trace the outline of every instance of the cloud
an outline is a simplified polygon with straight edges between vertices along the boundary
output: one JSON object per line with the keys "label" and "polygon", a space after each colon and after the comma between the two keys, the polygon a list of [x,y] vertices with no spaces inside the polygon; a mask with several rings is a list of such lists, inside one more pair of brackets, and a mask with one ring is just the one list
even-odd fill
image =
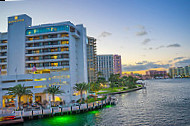
{"label": "cloud", "polygon": [[145,26],[141,25],[139,25],[135,26],[139,29],[144,30],[145,28]]}
{"label": "cloud", "polygon": [[190,65],[190,58],[186,59],[185,59],[181,61],[176,62],[175,65],[177,66],[181,66],[182,67]]}
{"label": "cloud", "polygon": [[[155,49],[159,49],[167,47],[168,48],[177,47],[181,47],[181,45],[177,44],[171,44],[166,46],[162,45],[160,46],[155,48]],[[144,50],[152,50],[153,48],[151,46],[150,48]]]}
{"label": "cloud", "polygon": [[186,58],[184,57],[178,57],[174,58],[174,61]]}
{"label": "cloud", "polygon": [[162,45],[156,48],[154,49],[158,49],[166,47]]}
{"label": "cloud", "polygon": [[143,31],[137,32],[136,35],[139,36],[143,36],[148,34],[144,29]]}
{"label": "cloud", "polygon": [[139,65],[144,64],[149,62],[147,61],[143,61],[141,62],[140,62],[135,63]]}
{"label": "cloud", "polygon": [[174,60],[169,60],[168,63],[170,63]]}
{"label": "cloud", "polygon": [[171,44],[167,46],[167,48],[176,47],[181,47],[181,45],[176,43],[177,44]]}
{"label": "cloud", "polygon": [[171,64],[158,64],[154,62],[149,62],[145,64],[131,65],[123,65],[122,67],[124,72],[125,71],[134,71],[147,70],[153,68],[169,68],[169,65]]}
{"label": "cloud", "polygon": [[141,43],[144,45],[148,44],[148,43],[152,40],[148,38],[146,39]]}
{"label": "cloud", "polygon": [[112,35],[112,33],[104,31],[105,32],[102,32],[99,36],[99,38],[104,38]]}
{"label": "cloud", "polygon": [[153,48],[151,47],[147,48],[144,48],[144,50],[153,50]]}

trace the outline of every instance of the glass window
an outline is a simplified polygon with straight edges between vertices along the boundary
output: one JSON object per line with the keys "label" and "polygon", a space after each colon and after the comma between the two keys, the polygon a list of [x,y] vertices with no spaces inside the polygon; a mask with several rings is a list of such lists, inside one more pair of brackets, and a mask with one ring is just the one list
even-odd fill
{"label": "glass window", "polygon": [[29,35],[43,33],[51,32],[62,31],[69,31],[69,26],[67,25],[62,25],[60,26],[54,26],[42,28],[30,29],[26,30],[26,35]]}

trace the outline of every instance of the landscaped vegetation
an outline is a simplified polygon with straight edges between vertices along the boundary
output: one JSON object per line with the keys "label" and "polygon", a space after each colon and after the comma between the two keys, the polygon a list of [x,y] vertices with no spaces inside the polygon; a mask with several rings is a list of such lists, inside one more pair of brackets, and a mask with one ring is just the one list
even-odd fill
{"label": "landscaped vegetation", "polygon": [[[136,84],[136,82],[138,79],[131,76],[126,76],[120,77],[120,75],[118,74],[111,74],[108,83],[104,77],[103,77],[101,72],[98,72],[98,78],[96,82],[93,82],[88,84],[84,83],[77,84],[75,85],[80,85],[81,88],[84,87],[86,88],[82,91],[88,90],[89,93],[94,94],[89,96],[88,96],[86,100],[83,98],[82,97],[82,93],[81,95],[82,102],[81,101],[81,100],[78,100],[79,103],[83,103],[85,102],[88,103],[98,101],[106,98],[104,96],[101,98],[97,98],[97,94],[106,94],[125,91],[135,88],[143,86],[139,84]],[[77,91],[81,92],[81,90],[79,88],[78,90],[74,89]]]}

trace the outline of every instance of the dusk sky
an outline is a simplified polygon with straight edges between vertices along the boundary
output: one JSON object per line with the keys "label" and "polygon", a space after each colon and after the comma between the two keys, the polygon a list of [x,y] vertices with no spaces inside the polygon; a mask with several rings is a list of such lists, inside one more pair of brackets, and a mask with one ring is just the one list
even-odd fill
{"label": "dusk sky", "polygon": [[181,66],[190,65],[190,0],[23,0],[25,1],[0,2],[0,32],[7,32],[7,17],[22,14],[26,14],[33,18],[32,25],[36,25],[48,23],[53,23],[57,22],[70,21],[75,24],[83,24],[87,29],[87,35],[97,38],[97,54],[120,54],[122,58],[123,71],[140,71],[155,68],[159,69],[161,68],[166,69],[171,66]]}

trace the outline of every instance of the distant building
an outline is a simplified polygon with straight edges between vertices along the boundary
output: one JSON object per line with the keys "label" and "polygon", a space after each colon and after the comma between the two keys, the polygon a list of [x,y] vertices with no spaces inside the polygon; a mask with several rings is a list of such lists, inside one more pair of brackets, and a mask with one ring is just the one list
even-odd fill
{"label": "distant building", "polygon": [[102,77],[104,77],[108,82],[110,75],[111,74],[112,74],[114,70],[113,67],[113,55],[97,55],[97,71],[102,73]]}
{"label": "distant building", "polygon": [[171,67],[170,69],[169,67],[169,75],[171,78],[175,78],[173,77],[177,76],[177,69],[175,67]]}
{"label": "distant building", "polygon": [[97,55],[97,72],[101,72],[103,75],[101,76],[106,77],[104,78],[108,81],[111,74],[120,74],[120,76],[122,72],[121,67],[121,56],[117,55],[112,55],[112,54],[110,55]]}
{"label": "distant building", "polygon": [[184,69],[184,73],[186,77],[190,75],[190,66],[185,66]]}
{"label": "distant building", "polygon": [[114,74],[118,74],[122,75],[121,61],[121,56],[119,55],[115,55],[113,56],[114,64]]}
{"label": "distant building", "polygon": [[95,82],[97,79],[97,66],[96,51],[96,39],[92,37],[88,37],[87,50],[87,58],[88,74],[88,82]]}
{"label": "distant building", "polygon": [[173,67],[169,68],[169,75],[171,78],[175,78],[178,77],[176,78],[181,77],[190,77],[190,64],[189,66],[181,67]]}
{"label": "distant building", "polygon": [[185,72],[183,67],[177,67],[177,76],[179,76],[183,77],[185,75],[184,71]]}
{"label": "distant building", "polygon": [[166,78],[167,76],[167,72],[165,71],[149,70],[147,71],[146,72],[146,76],[152,78]]}

